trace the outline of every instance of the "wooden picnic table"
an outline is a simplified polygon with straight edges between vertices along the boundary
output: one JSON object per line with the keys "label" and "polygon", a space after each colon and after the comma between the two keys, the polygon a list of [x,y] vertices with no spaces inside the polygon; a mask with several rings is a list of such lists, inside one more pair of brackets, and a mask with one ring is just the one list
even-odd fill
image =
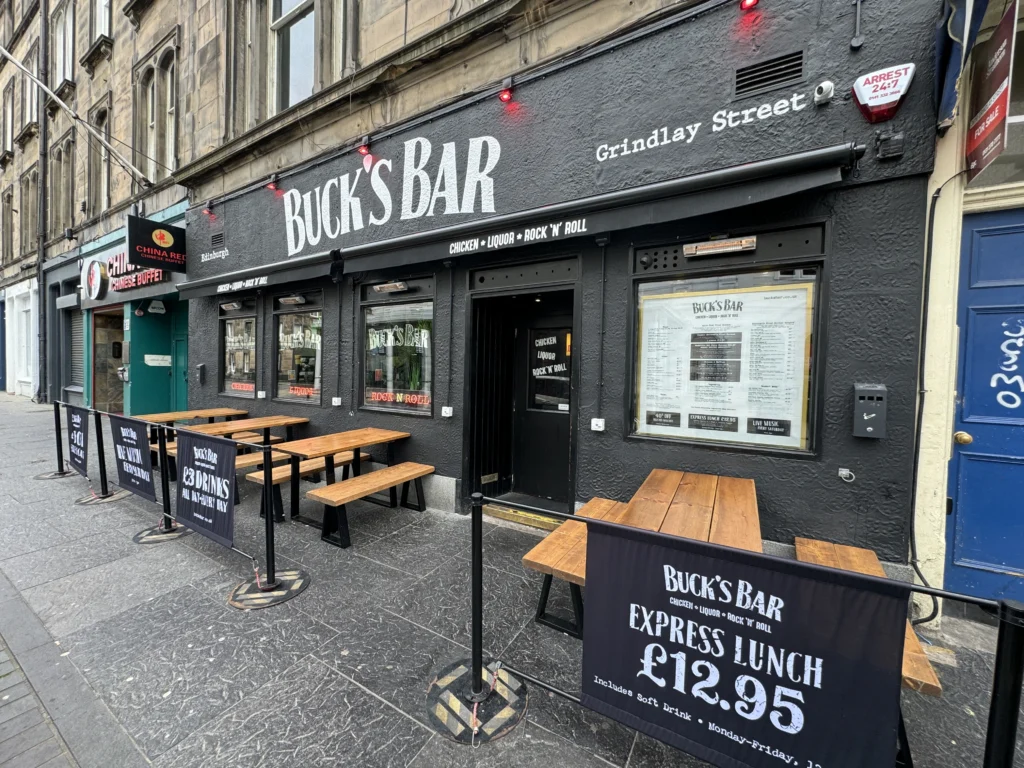
{"label": "wooden picnic table", "polygon": [[225,436],[241,432],[254,431],[263,433],[263,443],[268,444],[271,438],[270,429],[284,427],[286,431],[286,440],[293,440],[293,426],[308,423],[309,419],[305,417],[281,416],[266,416],[246,419],[180,427],[181,430],[196,432],[211,436]]}
{"label": "wooden picnic table", "polygon": [[[661,469],[654,469],[627,504],[603,498],[592,498],[576,515],[634,527],[757,552],[763,551],[754,480]],[[582,632],[583,607],[580,587],[585,586],[586,569],[587,525],[581,522],[567,520],[523,557],[524,566],[545,574],[536,621],[576,636]],[[553,577],[569,582],[576,623],[546,613],[546,606]]]}
{"label": "wooden picnic table", "polygon": [[[351,463],[353,476],[359,476],[361,471],[361,458],[360,449],[377,445],[387,445],[387,466],[393,465],[393,445],[396,441],[411,437],[410,433],[369,427],[286,442],[276,446],[276,450],[291,454],[291,475],[290,480],[291,518],[308,524],[319,525],[315,522],[301,517],[299,513],[300,501],[300,464],[302,460],[324,458],[328,485],[336,482],[334,456],[339,453],[349,451],[353,454]],[[391,507],[397,507],[396,489],[391,489]]]}
{"label": "wooden picnic table", "polygon": [[144,421],[169,424],[181,421],[205,418],[212,424],[216,418],[224,418],[228,419],[247,416],[248,411],[230,408],[210,408],[138,415],[133,417]]}

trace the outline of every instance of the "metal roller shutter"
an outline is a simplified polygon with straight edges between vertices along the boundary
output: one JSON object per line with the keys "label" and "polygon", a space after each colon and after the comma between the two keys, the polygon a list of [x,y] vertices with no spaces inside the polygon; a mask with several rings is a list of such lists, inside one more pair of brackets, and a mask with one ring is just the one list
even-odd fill
{"label": "metal roller shutter", "polygon": [[69,310],[70,318],[70,350],[71,354],[70,367],[70,386],[84,386],[84,349],[83,326],[83,312],[77,309]]}

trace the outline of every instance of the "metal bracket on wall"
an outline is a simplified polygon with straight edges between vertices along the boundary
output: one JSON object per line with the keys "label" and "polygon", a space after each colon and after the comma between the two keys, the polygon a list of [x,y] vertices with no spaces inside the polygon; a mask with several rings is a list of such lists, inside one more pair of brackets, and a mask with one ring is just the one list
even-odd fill
{"label": "metal bracket on wall", "polygon": [[862,0],[853,0],[853,4],[856,6],[855,17],[855,26],[854,35],[850,42],[851,49],[858,50],[862,47],[864,40],[861,34],[861,12]]}

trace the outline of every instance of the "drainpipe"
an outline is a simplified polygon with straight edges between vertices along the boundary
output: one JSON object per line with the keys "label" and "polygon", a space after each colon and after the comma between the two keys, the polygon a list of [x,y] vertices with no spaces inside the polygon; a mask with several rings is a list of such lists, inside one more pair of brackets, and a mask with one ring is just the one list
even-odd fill
{"label": "drainpipe", "polygon": [[[48,149],[48,122],[45,112],[45,103],[46,95],[41,88],[37,88],[37,118],[39,126],[39,158],[37,260],[36,271],[37,287],[39,356],[38,365],[38,382],[36,396],[37,402],[47,402],[47,293],[44,286],[44,273],[45,243],[47,227],[47,213],[48,165],[47,161]],[[44,85],[49,86],[48,70],[49,66],[49,0],[39,0],[39,79]]]}

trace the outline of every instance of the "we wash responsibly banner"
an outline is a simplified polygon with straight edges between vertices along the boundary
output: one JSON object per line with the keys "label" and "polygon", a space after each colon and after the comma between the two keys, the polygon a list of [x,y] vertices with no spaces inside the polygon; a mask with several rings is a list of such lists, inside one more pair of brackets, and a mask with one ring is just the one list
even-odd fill
{"label": "we wash responsibly banner", "polygon": [[111,427],[119,486],[151,501],[156,501],[150,446],[146,426],[137,420],[114,416],[110,416]]}
{"label": "we wash responsibly banner", "polygon": [[231,547],[233,543],[233,527],[236,444],[230,440],[205,436],[181,430],[177,438],[178,449],[177,454],[179,472],[176,517],[178,521],[224,546]]}
{"label": "we wash responsibly banner", "polygon": [[584,632],[582,704],[722,768],[856,768],[891,765],[895,757],[903,646],[909,594],[905,585],[876,585],[840,571],[831,573],[743,552],[723,550],[695,542],[668,543],[644,533],[612,534],[591,526],[587,546],[587,620]]}
{"label": "we wash responsibly banner", "polygon": [[69,454],[69,464],[81,475],[87,477],[88,471],[88,410],[67,405]]}

